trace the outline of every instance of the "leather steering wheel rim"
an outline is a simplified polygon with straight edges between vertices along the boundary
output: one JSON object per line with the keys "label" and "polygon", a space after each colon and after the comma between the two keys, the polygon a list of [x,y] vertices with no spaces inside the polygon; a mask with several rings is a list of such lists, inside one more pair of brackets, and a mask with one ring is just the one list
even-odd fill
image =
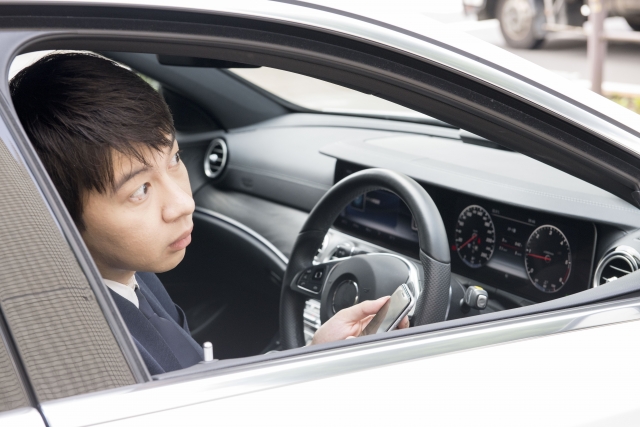
{"label": "leather steering wheel rim", "polygon": [[311,266],[315,255],[329,229],[345,206],[358,196],[374,190],[386,190],[395,194],[407,204],[418,226],[419,255],[424,271],[424,286],[416,304],[414,324],[421,325],[444,321],[448,306],[451,269],[448,241],[443,222],[436,205],[423,187],[406,175],[386,169],[367,169],[348,176],[333,186],[319,201],[309,215],[296,240],[283,280],[280,305],[280,334],[282,346],[286,349],[304,346],[303,321],[303,313],[306,297],[292,289],[291,284],[298,273]]}

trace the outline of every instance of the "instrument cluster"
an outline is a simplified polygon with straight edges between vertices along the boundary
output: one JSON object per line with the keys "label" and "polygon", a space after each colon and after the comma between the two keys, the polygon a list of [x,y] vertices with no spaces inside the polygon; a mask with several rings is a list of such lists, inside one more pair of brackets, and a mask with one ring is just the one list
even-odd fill
{"label": "instrument cluster", "polygon": [[572,255],[570,242],[560,227],[550,224],[541,224],[534,215],[516,218],[505,215],[500,208],[492,207],[491,213],[477,203],[464,208],[457,217],[454,233],[454,243],[452,247],[465,265],[476,270],[491,263],[494,269],[505,270],[502,266],[509,265],[513,268],[520,264],[532,285],[542,292],[555,293],[559,291],[568,283],[572,270]]}
{"label": "instrument cluster", "polygon": [[[451,253],[452,271],[459,275],[507,293],[525,298],[533,302],[542,302],[585,290],[590,287],[596,239],[596,226],[591,222],[546,213],[530,208],[515,206],[461,193],[451,190],[423,184],[437,206],[447,230]],[[416,225],[408,208],[396,195],[385,191],[373,191],[358,198],[347,206],[334,224],[334,228],[403,254],[417,258],[419,248]]]}

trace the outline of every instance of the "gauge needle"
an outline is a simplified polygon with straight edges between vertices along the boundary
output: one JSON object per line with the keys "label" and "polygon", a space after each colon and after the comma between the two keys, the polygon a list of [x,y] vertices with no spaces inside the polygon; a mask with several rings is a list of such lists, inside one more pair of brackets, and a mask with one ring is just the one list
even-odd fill
{"label": "gauge needle", "polygon": [[457,248],[459,250],[463,248],[477,237],[477,234],[473,234],[466,242]]}
{"label": "gauge needle", "polygon": [[548,256],[549,255],[544,256],[533,254],[530,253],[526,255],[535,258],[544,260],[548,262],[552,259]]}

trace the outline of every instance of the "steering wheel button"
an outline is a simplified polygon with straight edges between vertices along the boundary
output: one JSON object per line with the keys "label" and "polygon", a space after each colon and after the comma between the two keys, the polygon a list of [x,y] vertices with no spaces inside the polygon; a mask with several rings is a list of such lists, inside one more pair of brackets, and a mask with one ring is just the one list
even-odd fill
{"label": "steering wheel button", "polygon": [[311,283],[306,280],[300,280],[298,283],[298,287],[307,291],[317,294],[320,292],[321,284],[313,283]]}
{"label": "steering wheel button", "polygon": [[313,280],[321,280],[323,276],[324,271],[321,269],[318,270],[317,269],[313,275]]}

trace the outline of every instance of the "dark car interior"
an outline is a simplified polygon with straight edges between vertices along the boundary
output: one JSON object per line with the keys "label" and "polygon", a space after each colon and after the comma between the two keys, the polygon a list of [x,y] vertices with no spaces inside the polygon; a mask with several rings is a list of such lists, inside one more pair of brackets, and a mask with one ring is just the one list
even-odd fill
{"label": "dark car interior", "polygon": [[[90,49],[133,69],[155,84],[170,106],[196,204],[193,238],[184,261],[175,269],[159,276],[174,300],[185,310],[193,336],[198,342],[213,341],[216,359],[240,358],[282,349],[282,287],[298,234],[315,206],[336,183],[363,170],[379,168],[409,175],[429,194],[443,222],[452,273],[445,320],[475,318],[554,301],[609,283],[639,269],[640,216],[631,196],[634,181],[623,172],[634,167],[619,160],[623,157],[587,132],[529,104],[453,72],[393,53],[334,37],[264,26],[259,35],[255,23],[240,24],[237,37],[247,44],[233,49],[206,46],[166,45],[166,40],[143,43],[118,40],[43,42],[30,50],[59,48]],[[337,220],[314,250],[316,265],[381,253],[395,255],[417,270],[416,295],[429,285],[420,264],[420,230],[413,213],[396,194],[373,188],[336,211]],[[391,101],[426,115],[323,111],[298,105],[243,77],[237,70],[250,66],[281,69],[320,79]],[[307,342],[326,317],[314,281],[304,284],[297,278],[298,288],[305,297],[298,316]],[[266,33],[274,34],[274,52],[251,53],[248,47]],[[464,299],[477,286],[489,296],[485,304]],[[296,43],[301,53],[284,53],[286,47]]]}

